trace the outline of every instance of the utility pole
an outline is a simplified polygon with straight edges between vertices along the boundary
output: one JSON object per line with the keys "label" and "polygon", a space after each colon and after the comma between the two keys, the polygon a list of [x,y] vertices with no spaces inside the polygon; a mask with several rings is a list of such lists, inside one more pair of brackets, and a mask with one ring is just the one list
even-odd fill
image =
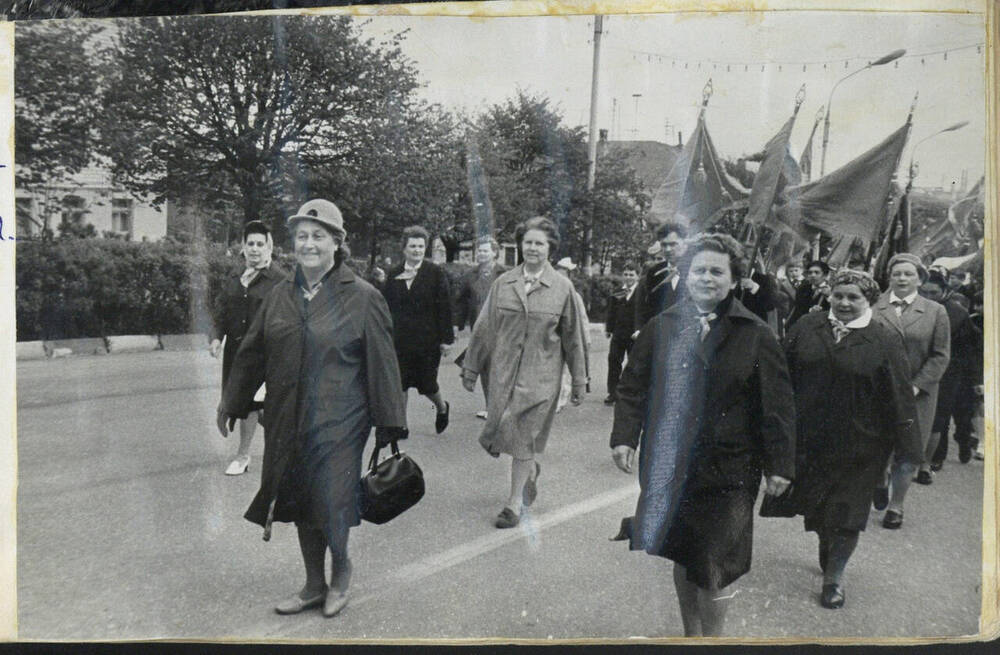
{"label": "utility pole", "polygon": [[638,128],[638,110],[639,100],[643,95],[640,93],[635,93],[631,95],[634,99],[634,125],[632,130],[633,136],[633,140],[637,140]]}
{"label": "utility pole", "polygon": [[[596,15],[594,25],[592,80],[589,125],[587,189],[589,195],[593,190],[595,185],[597,150],[597,110],[600,56],[600,47],[603,24],[603,16]],[[585,233],[584,254],[584,259],[583,263],[587,277],[592,276],[592,248],[594,216],[594,209],[593,202],[591,202],[589,219]]]}

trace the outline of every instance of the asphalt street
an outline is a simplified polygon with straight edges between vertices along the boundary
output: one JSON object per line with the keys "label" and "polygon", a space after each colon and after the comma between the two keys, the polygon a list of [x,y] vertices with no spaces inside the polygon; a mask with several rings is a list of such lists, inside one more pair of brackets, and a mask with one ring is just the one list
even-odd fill
{"label": "asphalt street", "polygon": [[[441,366],[440,383],[451,408],[451,425],[443,435],[434,435],[432,405],[411,391],[409,410],[411,437],[403,446],[424,469],[428,493],[418,506],[384,526],[365,524],[352,531],[350,547],[354,568],[351,604],[335,619],[324,619],[317,610],[286,618],[273,613],[274,603],[299,589],[304,578],[293,525],[277,524],[270,543],[242,515],[257,489],[263,440],[258,432],[249,474],[233,478],[222,475],[239,438],[221,439],[214,427],[221,365],[205,352],[165,352],[18,362],[18,582],[19,638],[32,640],[217,639],[323,641],[365,639],[615,639],[681,636],[682,630],[667,560],[629,551],[623,542],[609,542],[623,516],[632,514],[638,491],[637,479],[615,469],[607,446],[613,409],[603,405],[607,345],[597,332],[592,363],[593,391],[580,407],[569,406],[559,414],[542,463],[538,500],[518,528],[501,532],[491,525],[506,496],[510,460],[490,458],[477,443],[482,394],[464,392],[450,356]],[[820,608],[815,535],[803,532],[801,519],[755,519],[753,570],[732,586],[727,635],[744,638],[785,637],[820,638],[946,637],[973,634],[979,631],[983,489],[983,462],[957,463],[955,448],[931,487],[912,486],[900,531],[884,530],[875,511],[844,577],[847,605],[836,612]]]}

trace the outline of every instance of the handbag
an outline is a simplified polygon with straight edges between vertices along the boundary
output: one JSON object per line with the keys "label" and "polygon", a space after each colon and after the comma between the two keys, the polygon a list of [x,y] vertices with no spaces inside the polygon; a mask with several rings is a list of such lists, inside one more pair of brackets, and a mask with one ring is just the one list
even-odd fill
{"label": "handbag", "polygon": [[796,487],[793,481],[782,494],[778,495],[765,494],[761,503],[759,513],[760,517],[776,517],[789,518],[794,517],[801,513],[800,506],[801,504],[799,496],[796,492]]}
{"label": "handbag", "polygon": [[368,470],[361,480],[361,518],[374,524],[382,524],[388,522],[414,505],[423,497],[425,490],[423,475],[421,469],[413,459],[404,453],[400,452],[396,440],[390,443],[392,455],[381,462],[377,461],[381,448],[376,447],[372,454]]}

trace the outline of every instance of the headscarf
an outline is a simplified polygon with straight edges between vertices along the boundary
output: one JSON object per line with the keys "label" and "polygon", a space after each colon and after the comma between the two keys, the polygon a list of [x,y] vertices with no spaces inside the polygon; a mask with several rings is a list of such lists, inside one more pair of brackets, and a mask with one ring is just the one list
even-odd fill
{"label": "headscarf", "polygon": [[[262,256],[261,263],[255,267],[251,267],[248,263],[240,278],[240,282],[244,288],[248,288],[260,270],[264,270],[271,265],[273,250],[273,239],[269,232],[265,234],[265,244]],[[246,247],[246,239],[244,239],[243,245],[241,251],[245,259],[247,258]],[[254,232],[250,234],[258,234]]]}
{"label": "headscarf", "polygon": [[856,285],[870,304],[875,304],[882,293],[877,283],[871,275],[865,272],[846,268],[838,271],[832,275],[829,284],[832,289],[839,285]]}
{"label": "headscarf", "polygon": [[899,263],[911,263],[916,269],[921,283],[925,282],[928,276],[928,271],[919,257],[911,253],[902,252],[896,254],[890,259],[886,270],[891,273],[894,266]]}

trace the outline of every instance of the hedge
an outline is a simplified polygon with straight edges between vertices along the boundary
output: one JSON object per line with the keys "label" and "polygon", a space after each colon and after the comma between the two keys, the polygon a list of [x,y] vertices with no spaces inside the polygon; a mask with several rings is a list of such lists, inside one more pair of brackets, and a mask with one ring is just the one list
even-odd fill
{"label": "hedge", "polygon": [[[16,247],[16,313],[18,341],[47,340],[139,334],[207,333],[220,312],[220,291],[226,278],[242,269],[243,257],[231,255],[220,245],[197,246],[168,240],[157,242],[134,242],[98,239],[19,240]],[[621,283],[609,277],[588,278],[574,274],[574,282],[585,300],[591,321],[604,321],[608,297]],[[456,294],[459,277],[472,266],[449,262],[444,266]],[[353,259],[348,263],[361,275],[367,275],[367,260]],[[286,253],[277,257],[278,264],[290,269],[291,257]]]}

